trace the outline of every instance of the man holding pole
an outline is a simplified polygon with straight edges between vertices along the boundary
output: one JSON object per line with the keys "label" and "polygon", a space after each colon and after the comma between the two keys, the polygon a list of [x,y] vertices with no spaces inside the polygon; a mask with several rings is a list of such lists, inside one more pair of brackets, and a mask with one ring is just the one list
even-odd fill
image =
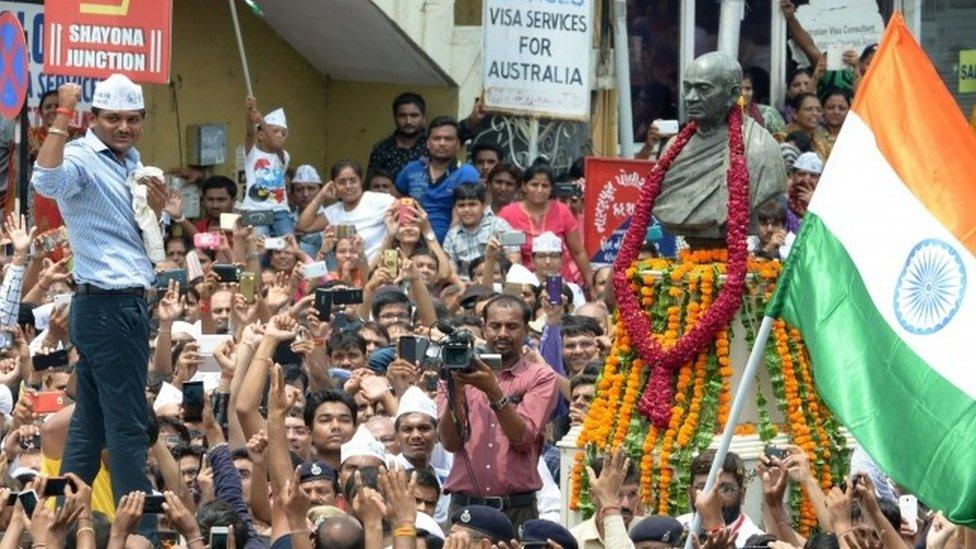
{"label": "man holding pole", "polygon": [[[71,340],[81,356],[76,368],[77,397],[60,473],[74,473],[91,485],[100,467],[102,448],[107,449],[114,501],[133,491],[150,492],[150,485],[145,474],[148,414],[145,393],[149,355],[149,315],[144,291],[154,282],[154,271],[134,215],[132,194],[126,179],[143,165],[134,146],[141,134],[145,113],[142,89],[124,76],[116,74],[96,85],[92,106],[93,122],[86,135],[66,145],[68,126],[80,97],[80,87],[70,82],[59,87],[57,116],[40,150],[31,181],[39,194],[56,200],[68,228],[68,236],[74,256],[74,275],[77,285],[69,320]],[[139,182],[147,186],[147,201],[158,218],[167,198],[163,181],[150,177]],[[144,535],[153,536],[146,520],[140,530]]]}

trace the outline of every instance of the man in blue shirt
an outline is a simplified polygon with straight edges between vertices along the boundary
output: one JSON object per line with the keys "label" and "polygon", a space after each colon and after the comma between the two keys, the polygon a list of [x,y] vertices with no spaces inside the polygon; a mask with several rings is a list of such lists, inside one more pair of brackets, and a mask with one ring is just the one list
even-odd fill
{"label": "man in blue shirt", "polygon": [[[91,111],[94,117],[85,137],[66,144],[68,126],[80,96],[80,87],[72,82],[58,87],[59,107],[56,118],[38,154],[31,180],[37,193],[56,200],[68,228],[68,237],[74,257],[74,276],[77,286],[69,317],[70,337],[81,357],[76,366],[77,398],[61,466],[61,474],[74,473],[91,486],[100,467],[102,448],[107,449],[114,498],[117,504],[122,496],[134,491],[150,493],[151,487],[145,474],[149,416],[145,396],[149,355],[149,313],[144,293],[154,283],[154,271],[135,218],[128,176],[143,165],[134,146],[141,133],[145,115],[142,89],[122,75],[114,75],[96,85]],[[139,182],[147,186],[148,202],[158,219],[167,198],[162,180],[148,178]],[[152,515],[145,516],[139,532],[154,539]]]}
{"label": "man in blue shirt", "polygon": [[443,116],[434,119],[429,126],[427,144],[429,157],[413,161],[406,165],[397,177],[396,186],[401,195],[413,197],[428,214],[429,220],[438,242],[443,242],[452,220],[453,200],[453,189],[463,183],[479,183],[479,172],[469,164],[460,164],[457,160],[457,155],[460,149],[459,128],[457,121],[451,117]]}

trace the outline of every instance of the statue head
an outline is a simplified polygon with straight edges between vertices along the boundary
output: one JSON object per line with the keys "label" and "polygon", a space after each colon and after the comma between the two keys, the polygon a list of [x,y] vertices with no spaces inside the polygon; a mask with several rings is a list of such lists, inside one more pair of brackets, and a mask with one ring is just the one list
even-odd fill
{"label": "statue head", "polygon": [[742,70],[736,59],[729,54],[718,52],[710,52],[699,57],[689,64],[683,76],[683,99],[687,118],[705,125],[717,123],[725,119],[730,107],[738,101],[741,92]]}

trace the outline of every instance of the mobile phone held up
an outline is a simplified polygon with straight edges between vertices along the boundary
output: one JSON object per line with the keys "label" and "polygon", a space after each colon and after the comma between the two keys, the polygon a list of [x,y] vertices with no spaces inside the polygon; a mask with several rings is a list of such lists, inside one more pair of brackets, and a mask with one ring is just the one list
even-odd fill
{"label": "mobile phone held up", "polygon": [[32,363],[33,369],[37,372],[53,368],[62,368],[68,366],[69,362],[68,349],[60,349],[47,354],[36,353],[32,358]]}
{"label": "mobile phone held up", "polygon": [[332,301],[332,295],[331,291],[325,288],[319,288],[315,290],[314,306],[320,320],[327,321],[331,317]]}
{"label": "mobile phone held up", "polygon": [[202,414],[204,406],[204,389],[202,380],[193,382],[184,382],[182,387],[183,397],[183,403],[182,403],[184,415],[183,419],[187,422],[198,422],[202,420]]}
{"label": "mobile phone held up", "polygon": [[246,226],[269,226],[273,224],[274,216],[274,211],[249,211],[243,213],[240,218],[242,224]]}
{"label": "mobile phone held up", "polygon": [[40,415],[45,415],[55,413],[64,408],[68,403],[68,398],[65,391],[45,391],[34,394],[32,398],[33,404],[33,412]]}
{"label": "mobile phone held up", "polygon": [[221,234],[214,232],[202,232],[194,234],[194,247],[204,249],[211,249],[215,250],[221,247]]}
{"label": "mobile phone held up", "polygon": [[230,283],[236,283],[240,281],[242,270],[239,266],[230,264],[213,264],[212,269],[217,275],[221,282]]}
{"label": "mobile phone held up", "polygon": [[525,244],[526,240],[526,233],[522,231],[509,231],[507,232],[500,233],[499,238],[499,244],[506,247],[513,246],[521,246]]}
{"label": "mobile phone held up", "polygon": [[397,342],[397,353],[399,358],[412,364],[417,364],[421,362],[426,355],[429,342],[428,338],[412,335],[402,335]]}
{"label": "mobile phone held up", "polygon": [[227,540],[229,532],[229,528],[222,526],[213,526],[210,530],[210,543],[209,545],[210,549],[227,549]]}
{"label": "mobile phone held up", "polygon": [[780,461],[786,460],[788,453],[786,449],[785,449],[770,445],[765,447],[764,452],[765,455],[770,458],[775,458]]}
{"label": "mobile phone held up", "polygon": [[545,288],[546,286],[547,298],[550,304],[555,304],[562,303],[562,288],[563,284],[562,277],[558,275],[551,275],[546,277]]}
{"label": "mobile phone held up", "polygon": [[160,514],[164,513],[163,504],[165,501],[165,496],[158,494],[154,494],[152,495],[146,495],[145,498],[143,508],[143,514]]}

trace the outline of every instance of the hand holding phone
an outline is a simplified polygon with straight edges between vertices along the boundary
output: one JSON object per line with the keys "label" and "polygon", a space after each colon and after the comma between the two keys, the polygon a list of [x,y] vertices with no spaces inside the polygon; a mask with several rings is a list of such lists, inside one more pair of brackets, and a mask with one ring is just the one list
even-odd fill
{"label": "hand holding phone", "polygon": [[182,391],[183,393],[183,401],[182,405],[184,414],[184,421],[193,423],[201,421],[204,404],[204,390],[202,381],[188,382],[183,383]]}

